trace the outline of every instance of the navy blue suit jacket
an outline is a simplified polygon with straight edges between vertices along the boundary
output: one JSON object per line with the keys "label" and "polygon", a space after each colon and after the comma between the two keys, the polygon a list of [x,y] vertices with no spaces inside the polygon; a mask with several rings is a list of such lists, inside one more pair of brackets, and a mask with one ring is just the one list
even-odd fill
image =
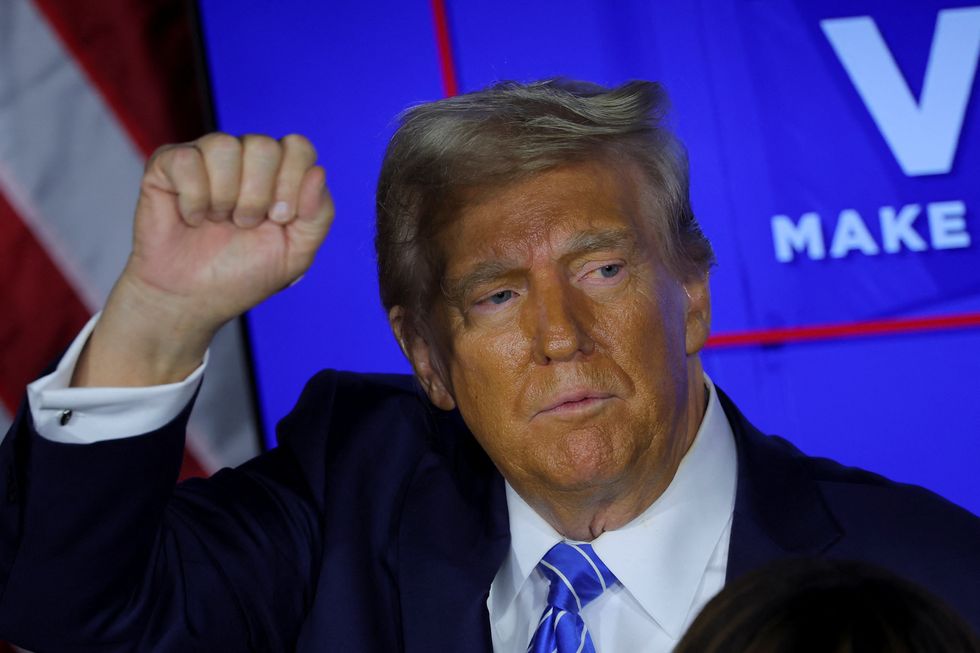
{"label": "navy blue suit jacket", "polygon": [[[0,448],[1,489],[6,491],[0,529],[0,636],[38,651],[268,651],[487,652],[491,650],[486,601],[490,584],[510,544],[503,480],[456,414],[433,409],[409,377],[325,372],[312,378],[294,411],[278,425],[280,447],[238,468],[174,486],[181,456],[185,413],[164,428],[143,436],[82,446],[51,443],[37,436],[24,409]],[[728,565],[729,579],[780,557],[810,555],[866,560],[893,570],[941,595],[980,631],[980,519],[927,491],[804,455],[782,439],[762,435],[721,395],[738,447],[738,486]]]}

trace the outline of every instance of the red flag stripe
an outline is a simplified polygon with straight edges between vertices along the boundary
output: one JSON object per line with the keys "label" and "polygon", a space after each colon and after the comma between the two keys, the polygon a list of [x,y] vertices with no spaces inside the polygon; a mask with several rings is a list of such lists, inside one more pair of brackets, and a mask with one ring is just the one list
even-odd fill
{"label": "red flag stripe", "polygon": [[21,399],[25,385],[38,376],[51,361],[52,353],[64,348],[90,317],[89,311],[80,300],[72,287],[51,260],[4,195],[0,192],[0,278],[17,281],[0,285],[0,305],[4,306],[5,318],[0,321],[0,351],[4,352],[0,374],[0,398],[11,413],[15,411]]}
{"label": "red flag stripe", "polygon": [[[6,316],[0,323],[0,351],[5,352],[0,361],[0,401],[12,415],[22,398],[25,386],[36,378],[50,364],[53,355],[66,347],[90,317],[90,313],[73,288],[4,195],[0,191],[0,278],[18,280],[0,285],[0,305],[5,306]],[[209,475],[192,451],[185,450],[180,474],[181,478]]]}
{"label": "red flag stripe", "polygon": [[[44,277],[32,271],[41,261],[56,272],[89,313],[100,305],[122,265],[129,247],[129,224],[143,162],[119,118],[107,107],[104,95],[92,85],[34,3],[25,1],[6,8],[5,19],[16,30],[2,49],[7,53],[0,65],[10,79],[21,80],[16,94],[10,96],[0,126],[10,137],[0,142],[0,189],[5,195],[7,230],[2,234],[5,262],[16,267],[16,276],[6,276],[8,288],[25,288],[20,300],[34,299],[31,306],[6,304],[7,311],[21,313],[3,334],[3,391],[0,402],[17,405],[24,385],[69,342],[74,333],[67,332],[62,342],[50,344],[45,354],[43,339],[25,345],[11,339],[46,335],[47,331],[21,329],[23,323],[42,315],[48,332],[58,321],[62,305],[69,301],[60,292],[32,291]],[[247,429],[229,430],[224,445],[209,442],[192,422],[182,475],[196,475],[244,460],[258,449]],[[22,234],[29,234],[42,256],[30,258],[31,264],[7,254],[24,250]],[[30,371],[32,364],[23,360],[25,352],[36,352],[40,362],[33,372],[14,372],[12,365]],[[101,34],[98,40],[111,44],[113,34]],[[117,28],[130,32],[132,27],[119,23]],[[244,434],[244,446],[234,444]],[[127,59],[120,50],[114,56]],[[45,74],[57,69],[58,75]]]}
{"label": "red flag stripe", "polygon": [[63,0],[33,0],[60,37],[65,46],[104,98],[139,149],[147,156],[162,144],[196,138],[205,128],[209,109],[205,103],[201,71],[195,67],[195,57],[187,55],[186,48],[195,46],[197,42],[191,31],[186,9],[191,4],[169,0],[101,0],[97,2],[67,2]]}
{"label": "red flag stripe", "polygon": [[[193,2],[182,0],[103,0],[93,3],[79,3],[66,0],[33,0],[41,12],[132,141],[146,156],[161,144],[191,140],[210,127],[205,74],[194,29]],[[258,453],[258,439],[251,400],[250,376],[244,360],[245,354],[240,325],[235,321],[219,331],[211,349],[211,369],[202,386],[191,420],[187,444],[203,468],[214,471],[221,466],[240,463]]]}
{"label": "red flag stripe", "polygon": [[[13,107],[2,116],[12,125],[13,140],[0,141],[0,183],[7,179],[10,202],[62,272],[82,293],[83,302],[93,310],[100,306],[122,267],[129,248],[129,228],[143,163],[142,154],[164,141],[186,140],[199,134],[207,125],[195,79],[202,78],[195,66],[187,0],[142,0],[139,7],[120,6],[115,0],[79,5],[68,0],[42,0],[35,1],[0,5],[13,32],[9,41],[0,43],[0,69],[12,68],[10,78],[32,82],[14,89]],[[243,462],[259,451],[240,324],[232,322],[219,332],[211,352],[212,366],[200,390],[188,432],[187,447],[202,468],[209,471]],[[148,124],[157,118],[151,136],[137,134],[134,125]],[[112,73],[100,76],[93,70],[107,61]],[[142,34],[151,45],[134,43],[135,34]],[[152,27],[143,29],[133,21],[152,20]],[[140,101],[165,95],[176,100]],[[160,42],[178,35],[179,45]],[[59,21],[59,31],[54,30],[51,20]],[[140,83],[150,84],[156,91],[143,88]],[[6,77],[0,74],[0,90]]]}

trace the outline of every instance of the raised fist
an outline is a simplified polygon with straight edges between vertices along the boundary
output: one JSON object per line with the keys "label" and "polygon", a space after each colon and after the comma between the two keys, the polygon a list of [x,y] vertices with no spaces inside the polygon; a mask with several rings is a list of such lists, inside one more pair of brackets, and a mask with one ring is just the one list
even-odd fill
{"label": "raised fist", "polygon": [[[133,249],[125,269],[112,292],[104,312],[79,365],[73,382],[79,385],[139,385],[172,381],[194,368],[219,327],[299,278],[309,267],[332,222],[333,208],[322,168],[316,165],[316,151],[306,138],[294,134],[277,141],[265,136],[253,135],[238,138],[216,132],[189,143],[162,147],[150,158],[143,178],[135,217]],[[101,372],[110,359],[123,359],[109,348],[120,348],[129,356],[141,358],[163,373],[127,373],[123,379],[106,379]]]}

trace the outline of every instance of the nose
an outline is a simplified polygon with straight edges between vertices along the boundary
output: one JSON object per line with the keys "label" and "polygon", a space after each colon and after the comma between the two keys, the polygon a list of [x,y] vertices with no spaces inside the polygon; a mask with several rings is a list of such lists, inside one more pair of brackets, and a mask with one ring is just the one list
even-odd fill
{"label": "nose", "polygon": [[587,300],[566,281],[561,279],[555,279],[545,284],[538,284],[529,307],[533,314],[529,316],[533,358],[536,363],[546,365],[554,362],[571,361],[577,356],[589,356],[594,350],[594,342],[589,332],[589,325],[593,322],[592,313]]}

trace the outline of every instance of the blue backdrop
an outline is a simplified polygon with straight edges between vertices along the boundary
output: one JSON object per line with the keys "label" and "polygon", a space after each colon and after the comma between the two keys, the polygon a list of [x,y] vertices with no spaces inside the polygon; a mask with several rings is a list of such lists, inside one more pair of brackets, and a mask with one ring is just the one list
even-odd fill
{"label": "blue backdrop", "polygon": [[[635,78],[662,80],[674,101],[674,124],[691,156],[693,206],[716,249],[719,263],[712,278],[715,334],[742,334],[743,346],[713,348],[705,354],[706,369],[761,429],[785,435],[808,453],[827,456],[928,487],[980,513],[980,403],[973,388],[980,363],[980,119],[976,74],[980,34],[980,6],[954,1],[862,1],[717,0],[712,2],[601,0],[449,2],[447,19],[461,92],[499,80],[568,76],[612,84]],[[382,152],[400,109],[444,95],[433,13],[429,1],[337,2],[200,0],[220,127],[230,132],[305,133],[318,145],[337,204],[338,219],[316,263],[302,283],[281,293],[249,314],[262,408],[268,432],[291,407],[307,378],[322,366],[368,371],[409,371],[390,334],[377,295],[373,250],[373,191]],[[786,328],[841,324],[834,337],[798,342]],[[886,320],[913,330],[855,338]],[[973,326],[935,330],[913,329],[919,317],[932,326],[957,322]]]}

